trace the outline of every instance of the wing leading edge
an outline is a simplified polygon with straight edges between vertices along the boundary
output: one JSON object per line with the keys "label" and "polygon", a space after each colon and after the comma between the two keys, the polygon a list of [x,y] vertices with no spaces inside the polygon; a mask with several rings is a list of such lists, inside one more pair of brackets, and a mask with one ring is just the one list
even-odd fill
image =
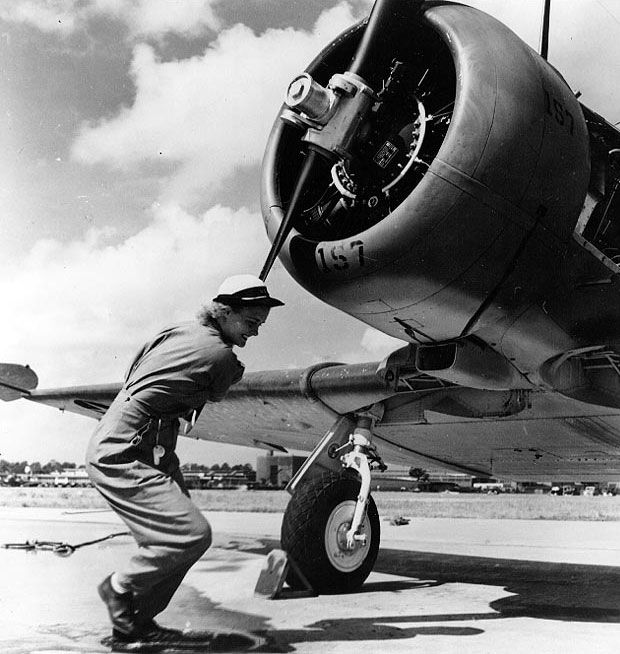
{"label": "wing leading edge", "polygon": [[[191,438],[252,447],[267,447],[271,449],[312,451],[319,439],[342,417],[379,402],[384,407],[383,417],[375,428],[375,442],[383,459],[392,464],[435,466],[481,475],[485,474],[524,481],[546,479],[609,480],[620,476],[620,410],[581,402],[559,393],[524,390],[488,390],[459,386],[407,368],[392,357],[382,362],[355,364],[322,363],[308,368],[248,373],[241,382],[232,387],[224,401],[210,405],[204,410],[190,434]],[[36,375],[27,367],[4,364],[0,366],[0,397],[5,400],[24,399],[99,419],[120,389],[120,383],[36,390]]]}

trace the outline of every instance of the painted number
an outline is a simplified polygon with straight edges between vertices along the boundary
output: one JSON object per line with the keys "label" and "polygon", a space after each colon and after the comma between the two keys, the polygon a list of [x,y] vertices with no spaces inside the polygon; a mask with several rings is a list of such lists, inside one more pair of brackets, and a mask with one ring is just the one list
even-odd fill
{"label": "painted number", "polygon": [[548,91],[545,88],[546,113],[550,116],[560,125],[566,127],[566,128],[572,136],[574,130],[574,122],[572,114],[568,111],[560,101],[550,95]]}
{"label": "painted number", "polygon": [[316,249],[317,263],[324,272],[341,271],[345,270],[353,266],[364,266],[365,262],[364,257],[364,244],[360,239],[343,243],[326,248],[322,245]]}

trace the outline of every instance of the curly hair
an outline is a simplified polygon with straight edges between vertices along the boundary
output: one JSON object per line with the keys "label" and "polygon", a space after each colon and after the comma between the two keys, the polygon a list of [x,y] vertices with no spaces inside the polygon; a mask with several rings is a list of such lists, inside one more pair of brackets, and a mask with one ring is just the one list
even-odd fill
{"label": "curly hair", "polygon": [[206,326],[211,324],[228,313],[233,307],[219,302],[211,301],[202,306],[197,314],[197,319],[201,324]]}

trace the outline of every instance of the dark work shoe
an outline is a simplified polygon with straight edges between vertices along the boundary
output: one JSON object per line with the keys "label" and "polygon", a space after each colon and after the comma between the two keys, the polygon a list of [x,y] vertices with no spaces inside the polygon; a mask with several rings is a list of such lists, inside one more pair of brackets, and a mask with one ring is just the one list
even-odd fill
{"label": "dark work shoe", "polygon": [[133,597],[132,593],[129,591],[125,593],[118,593],[112,588],[110,580],[111,574],[98,586],[98,593],[102,600],[106,604],[115,635],[129,637],[135,632]]}

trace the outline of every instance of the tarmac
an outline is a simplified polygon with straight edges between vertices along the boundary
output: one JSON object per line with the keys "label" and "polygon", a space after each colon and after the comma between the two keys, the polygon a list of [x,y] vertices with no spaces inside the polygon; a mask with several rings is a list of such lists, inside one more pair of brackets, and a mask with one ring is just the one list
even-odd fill
{"label": "tarmac", "polygon": [[[255,595],[255,587],[268,553],[277,547],[282,514],[212,512],[207,516],[215,531],[214,545],[191,570],[167,610],[157,619],[166,626],[198,632],[221,631],[224,644],[199,651],[299,652],[303,654],[401,652],[478,654],[617,653],[620,641],[620,522],[539,521],[412,518],[408,525],[394,526],[382,518],[382,547],[374,570],[359,593],[304,597],[286,590],[278,600]],[[134,550],[129,536],[115,536],[97,544],[86,545],[63,557],[46,550],[0,549],[0,651],[4,654],[110,653],[111,649],[101,643],[110,632],[106,611],[95,590],[98,583]],[[0,509],[0,544],[45,541],[79,544],[125,531],[123,524],[110,512],[51,509]]]}

